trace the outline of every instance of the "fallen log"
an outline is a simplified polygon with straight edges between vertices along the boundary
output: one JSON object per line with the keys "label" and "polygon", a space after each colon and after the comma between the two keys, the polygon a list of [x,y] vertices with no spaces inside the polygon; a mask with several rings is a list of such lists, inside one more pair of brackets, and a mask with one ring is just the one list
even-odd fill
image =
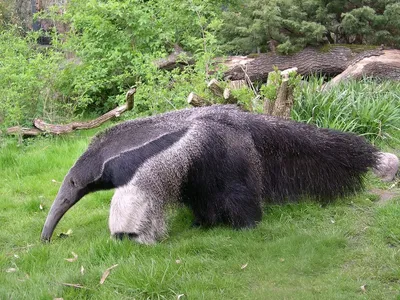
{"label": "fallen log", "polygon": [[294,67],[298,67],[298,74],[307,76],[310,75],[319,74],[331,77],[340,74],[352,64],[364,58],[383,55],[385,53],[379,47],[373,48],[369,47],[364,51],[361,45],[360,48],[332,45],[329,49],[321,48],[307,48],[293,55],[283,55],[272,53],[244,56],[232,56],[221,62],[229,68],[224,74],[224,78],[231,80],[244,80],[246,73],[252,81],[266,81],[268,74],[276,68],[283,70]]}
{"label": "fallen log", "polygon": [[[165,58],[159,59],[154,62],[157,68],[171,71],[177,67],[182,67],[186,65],[193,64],[194,60],[191,53],[185,51],[178,45],[174,45],[174,50],[170,55]],[[187,61],[182,61],[182,57],[188,58]]]}
{"label": "fallen log", "polygon": [[[281,55],[273,52],[257,54],[253,54],[246,56],[230,56],[226,58],[216,58],[214,61],[225,66],[229,69],[224,74],[224,79],[232,81],[242,80],[259,81],[266,81],[268,74],[276,68],[283,70],[294,67],[298,67],[298,74],[305,76],[314,75],[322,75],[330,78],[339,75],[351,66],[362,60],[370,58],[375,62],[370,64],[363,69],[363,74],[371,74],[375,77],[386,79],[392,79],[399,80],[399,69],[397,66],[387,62],[388,53],[400,50],[385,50],[379,46],[351,45],[337,45],[333,44],[324,46],[317,48],[309,47],[299,52],[292,55]],[[178,46],[175,46],[175,50],[166,58],[155,61],[157,68],[171,70],[185,64],[191,64],[195,62],[190,55]],[[179,57],[183,54],[189,58],[189,61],[183,63]],[[357,78],[363,77],[351,72],[341,78],[347,76]]]}
{"label": "fallen log", "polygon": [[365,77],[371,77],[381,79],[400,80],[400,50],[382,50],[383,54],[378,56],[365,57],[354,63],[350,64],[346,70],[332,79],[328,83],[324,85],[323,90],[327,90],[341,82],[351,79],[359,79]]}
{"label": "fallen log", "polygon": [[67,124],[61,125],[55,124],[51,124],[47,123],[40,119],[35,119],[33,123],[34,123],[35,128],[25,128],[18,126],[12,127],[7,129],[7,134],[15,135],[30,136],[36,136],[41,134],[48,133],[58,135],[73,132],[71,131],[78,130],[96,128],[107,121],[115,117],[119,117],[123,113],[132,109],[134,102],[134,95],[137,89],[133,87],[126,93],[126,103],[123,105],[116,108],[97,118],[96,119],[84,122],[74,122]]}
{"label": "fallen log", "polygon": [[6,133],[9,135],[17,135],[28,136],[35,136],[43,134],[43,131],[40,130],[36,128],[28,128],[20,126],[12,126],[14,127],[7,128]]}

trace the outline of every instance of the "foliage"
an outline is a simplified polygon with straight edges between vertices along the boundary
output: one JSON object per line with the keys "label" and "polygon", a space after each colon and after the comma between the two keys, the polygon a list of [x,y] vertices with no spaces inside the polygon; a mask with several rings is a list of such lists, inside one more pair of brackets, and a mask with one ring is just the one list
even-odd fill
{"label": "foliage", "polygon": [[247,2],[237,1],[237,3],[224,13],[224,25],[221,30],[221,34],[226,50],[232,52],[248,53],[257,50],[266,51],[269,41],[277,41],[279,44],[277,50],[283,53],[289,53],[300,49],[308,45],[316,45],[322,41],[325,31],[324,26],[312,20],[316,18],[317,5],[315,1],[304,1],[290,0],[280,1],[274,0],[270,1],[252,0]]}
{"label": "foliage", "polygon": [[[205,73],[209,71],[211,58],[218,54],[215,37],[213,33],[218,27],[219,23],[212,9],[212,1],[191,1],[187,2],[177,1],[147,1],[131,0],[102,2],[95,0],[85,2],[74,0],[68,4],[67,12],[58,20],[69,23],[72,29],[65,35],[65,42],[58,45],[63,51],[74,52],[80,64],[70,64],[64,87],[70,95],[82,98],[79,102],[83,111],[87,107],[100,113],[115,107],[122,99],[121,95],[133,84],[142,85],[141,96],[147,98],[147,107],[160,106],[159,109],[147,111],[147,114],[163,111],[172,106],[155,98],[160,95],[160,90],[166,91],[161,97],[171,99],[182,91],[173,91],[177,84],[171,89],[170,80],[177,80],[176,75],[157,70],[153,62],[171,51],[173,45],[178,43],[193,51],[197,60],[197,66],[193,69],[187,69],[182,77],[189,81],[198,75],[205,77]],[[177,103],[172,105],[180,107],[183,99],[177,99]]]}
{"label": "foliage", "polygon": [[247,2],[235,1],[224,13],[224,25],[220,32],[224,49],[232,53],[248,53],[258,51],[267,51],[270,42],[278,44],[277,50],[282,53],[292,53],[301,49],[308,45],[316,45],[328,43],[384,44],[393,47],[400,47],[400,23],[398,17],[400,13],[400,4],[397,0],[379,1],[359,0],[355,1],[339,0],[332,1],[320,0],[311,0],[303,1],[297,0],[271,1],[251,0]]}
{"label": "foliage", "polygon": [[[43,32],[35,32],[22,35],[19,28],[5,25],[0,33],[0,129],[14,125],[29,125],[34,117],[39,117],[55,122],[78,116],[103,113],[125,101],[124,92],[132,85],[138,85],[134,111],[124,114],[122,118],[155,114],[186,106],[186,97],[192,91],[207,95],[206,83],[210,75],[218,78],[222,71],[213,62],[213,57],[223,54],[223,48],[251,51],[258,47],[264,51],[268,40],[275,40],[279,42],[278,50],[287,53],[310,44],[316,44],[329,37],[338,41],[379,42],[378,36],[383,38],[389,43],[396,43],[400,25],[397,16],[400,4],[395,1],[353,1],[351,5],[346,1],[299,0],[267,1],[252,0],[247,2],[215,0],[199,1],[132,0],[86,1],[71,0],[62,16],[55,8],[38,16],[54,25],[45,33],[52,38],[52,47],[40,47],[35,42]],[[320,115],[321,121],[310,117],[311,111],[326,105],[321,111],[333,110],[333,104],[340,101],[311,90],[308,95],[304,94],[296,118],[305,121],[314,121],[321,126],[333,126],[331,119],[333,115],[344,124],[335,126],[348,130],[379,137],[390,128],[399,128],[395,121],[397,110],[392,108],[395,102],[379,102],[376,95],[371,109],[382,116],[368,117],[367,106],[359,106],[360,117],[353,112],[357,120],[363,120],[371,125],[355,126],[355,118],[339,119],[345,114],[343,107],[355,109],[356,105],[336,106],[333,114]],[[157,69],[153,61],[170,53],[175,44],[179,44],[192,53],[196,61],[195,65],[169,72]],[[257,112],[260,108],[260,100],[253,97],[251,91],[243,90],[235,92],[244,107]],[[261,93],[269,98],[277,92],[273,85],[262,88]],[[68,25],[69,30],[62,34],[56,33],[55,27],[63,23]],[[1,20],[4,24],[12,21],[12,17]],[[0,12],[9,6],[0,4]],[[223,35],[223,39],[219,41],[217,32]],[[381,120],[382,126],[372,126]]]}
{"label": "foliage", "polygon": [[5,2],[5,1],[0,3],[0,29],[1,29],[12,22],[11,20],[12,18],[11,8],[11,4],[9,2]]}
{"label": "foliage", "polygon": [[[113,108],[125,100],[124,93],[131,85],[137,85],[140,90],[135,99],[135,115],[147,115],[185,106],[186,97],[192,89],[203,90],[210,72],[216,71],[215,76],[219,73],[211,59],[220,53],[215,31],[222,25],[214,11],[217,1],[141,1],[137,0],[111,1],[103,1],[93,0],[85,2],[73,0],[68,2],[66,12],[60,15],[57,9],[44,12],[37,17],[53,25],[46,34],[52,37],[52,47],[44,48],[35,46],[34,42],[43,32],[30,33],[26,38],[15,34],[13,30],[3,30],[0,51],[6,57],[0,66],[3,100],[0,111],[5,121],[1,126],[5,126],[30,123],[34,117],[38,116],[53,121],[62,117],[70,117],[69,111],[77,115],[81,113],[98,115]],[[191,50],[196,61],[196,65],[171,72],[157,70],[153,61],[168,54],[176,43],[183,45],[187,50]],[[56,33],[55,28],[61,24],[69,24],[69,30],[62,34]],[[131,112],[123,117],[133,117]],[[26,99],[33,99],[28,106]],[[23,47],[23,51],[11,49]]]}
{"label": "foliage", "polygon": [[389,140],[395,132],[400,132],[400,84],[395,82],[376,82],[366,79],[360,82],[349,82],[333,88],[327,91],[320,92],[323,79],[314,78],[308,84],[303,86],[294,104],[292,116],[295,120],[315,124],[321,127],[338,129],[344,131],[353,132],[364,136],[373,141]]}
{"label": "foliage", "polygon": [[322,5],[319,10],[319,16],[321,21],[326,27],[328,31],[328,36],[332,38],[335,42],[342,43],[373,44],[384,44],[392,47],[396,47],[400,46],[400,23],[398,18],[400,11],[400,3],[396,0],[381,0],[377,1],[363,0],[352,1],[338,0],[333,1],[321,0]]}
{"label": "foliage", "polygon": [[57,76],[60,72],[59,65],[62,60],[61,55],[52,49],[35,49],[37,34],[31,32],[27,37],[22,37],[17,28],[0,31],[0,119],[2,119],[2,126],[16,125],[19,124],[24,125],[31,124],[34,117],[40,116],[53,120],[56,116],[55,111],[63,108],[65,116],[69,110],[66,109],[69,103],[65,102],[62,96],[57,94],[56,87],[58,83]]}

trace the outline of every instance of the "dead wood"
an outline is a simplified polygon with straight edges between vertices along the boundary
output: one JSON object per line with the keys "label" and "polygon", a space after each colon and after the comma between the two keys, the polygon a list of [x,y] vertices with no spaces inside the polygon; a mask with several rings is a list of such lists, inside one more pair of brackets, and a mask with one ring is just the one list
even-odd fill
{"label": "dead wood", "polygon": [[302,75],[322,74],[328,76],[335,76],[341,73],[350,65],[366,57],[379,56],[385,53],[379,48],[363,51],[357,48],[354,52],[351,48],[344,46],[333,46],[328,50],[313,48],[309,47],[293,55],[283,55],[272,53],[244,56],[233,56],[229,57],[223,62],[228,68],[224,75],[224,79],[235,80],[241,80],[245,79],[245,72],[253,82],[257,80],[262,81],[266,80],[269,72],[273,71],[274,67],[283,70],[294,67],[298,67],[298,73]]}
{"label": "dead wood", "polygon": [[44,133],[40,130],[36,128],[27,128],[20,126],[14,126],[7,129],[6,132],[9,135],[13,135],[32,136],[36,136]]}
{"label": "dead wood", "polygon": [[33,123],[34,123],[35,128],[23,128],[19,126],[12,127],[7,129],[7,134],[27,136],[34,136],[39,135],[45,133],[55,134],[57,135],[71,132],[75,130],[89,129],[97,127],[109,120],[115,117],[119,117],[123,113],[132,109],[134,102],[134,95],[137,89],[133,87],[126,93],[126,103],[123,105],[116,108],[97,118],[96,119],[84,122],[74,122],[67,124],[63,125],[51,124],[47,123],[40,119],[35,119]]}
{"label": "dead wood", "polygon": [[[291,68],[281,72],[280,75],[282,79],[280,80],[281,82],[277,89],[277,94],[276,99],[265,99],[263,107],[264,113],[275,116],[288,119],[290,118],[291,109],[292,109],[294,101],[294,87],[289,84],[289,77],[292,72],[297,72],[297,68]],[[280,83],[271,80],[272,76],[269,76],[269,80],[267,81],[267,85],[277,85]]]}
{"label": "dead wood", "polygon": [[[155,65],[160,69],[169,70],[169,71],[174,69],[177,67],[182,67],[189,64],[193,64],[194,60],[191,53],[184,51],[179,45],[175,45],[174,50],[170,55],[165,58],[159,59],[154,62]],[[182,58],[184,57],[189,59],[185,62]]]}
{"label": "dead wood", "polygon": [[191,105],[195,107],[199,107],[212,105],[212,103],[198,95],[193,92],[191,92],[188,97],[187,102]]}
{"label": "dead wood", "polygon": [[247,80],[232,80],[234,81],[229,81],[228,85],[231,90],[236,90],[240,89],[244,87],[248,87],[246,81]]}
{"label": "dead wood", "polygon": [[207,86],[212,93],[216,96],[223,99],[225,104],[236,104],[238,101],[238,99],[232,95],[229,89],[228,88],[224,89],[221,87],[216,79],[212,79],[208,84]]}
{"label": "dead wood", "polygon": [[350,64],[346,70],[340,74],[335,77],[325,85],[323,89],[326,90],[336,85],[341,82],[351,79],[359,79],[365,77],[371,77],[381,79],[400,80],[400,50],[383,50],[381,55],[377,56],[365,57],[354,63]]}

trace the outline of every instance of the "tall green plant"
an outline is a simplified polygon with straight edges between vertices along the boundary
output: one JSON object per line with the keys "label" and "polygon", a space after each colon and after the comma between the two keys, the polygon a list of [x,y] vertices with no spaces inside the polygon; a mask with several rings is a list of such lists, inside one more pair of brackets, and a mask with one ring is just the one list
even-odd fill
{"label": "tall green plant", "polygon": [[320,127],[331,128],[356,133],[365,136],[372,141],[388,139],[391,138],[394,132],[397,137],[400,130],[400,84],[393,82],[384,82],[378,83],[370,80],[366,80],[359,82],[349,82],[323,92],[320,91],[321,87],[322,79],[314,79],[300,90],[299,96],[295,101],[292,116],[295,120],[315,124]]}

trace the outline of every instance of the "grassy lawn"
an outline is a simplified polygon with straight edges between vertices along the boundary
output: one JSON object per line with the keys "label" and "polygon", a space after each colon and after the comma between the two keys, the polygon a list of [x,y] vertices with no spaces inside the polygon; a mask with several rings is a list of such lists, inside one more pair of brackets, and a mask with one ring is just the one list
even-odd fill
{"label": "grassy lawn", "polygon": [[[36,139],[19,146],[11,141],[0,150],[0,175],[2,179],[0,186],[0,299],[134,299],[260,299],[400,299],[400,196],[384,202],[375,195],[365,192],[323,207],[313,202],[265,207],[264,218],[257,228],[252,230],[235,231],[228,228],[203,229],[191,228],[192,216],[187,209],[181,207],[169,209],[169,237],[155,246],[145,246],[126,241],[110,240],[107,221],[111,192],[99,192],[87,196],[66,214],[57,227],[51,244],[42,244],[39,239],[46,216],[64,176],[77,158],[85,150],[94,131],[64,137]],[[394,183],[385,184],[369,175],[367,179],[367,190],[374,188],[389,190]],[[103,284],[99,284],[103,271],[117,264]],[[399,147],[391,145],[391,151],[399,154]],[[58,236],[72,230],[66,238]],[[399,191],[397,186],[390,191]]]}

